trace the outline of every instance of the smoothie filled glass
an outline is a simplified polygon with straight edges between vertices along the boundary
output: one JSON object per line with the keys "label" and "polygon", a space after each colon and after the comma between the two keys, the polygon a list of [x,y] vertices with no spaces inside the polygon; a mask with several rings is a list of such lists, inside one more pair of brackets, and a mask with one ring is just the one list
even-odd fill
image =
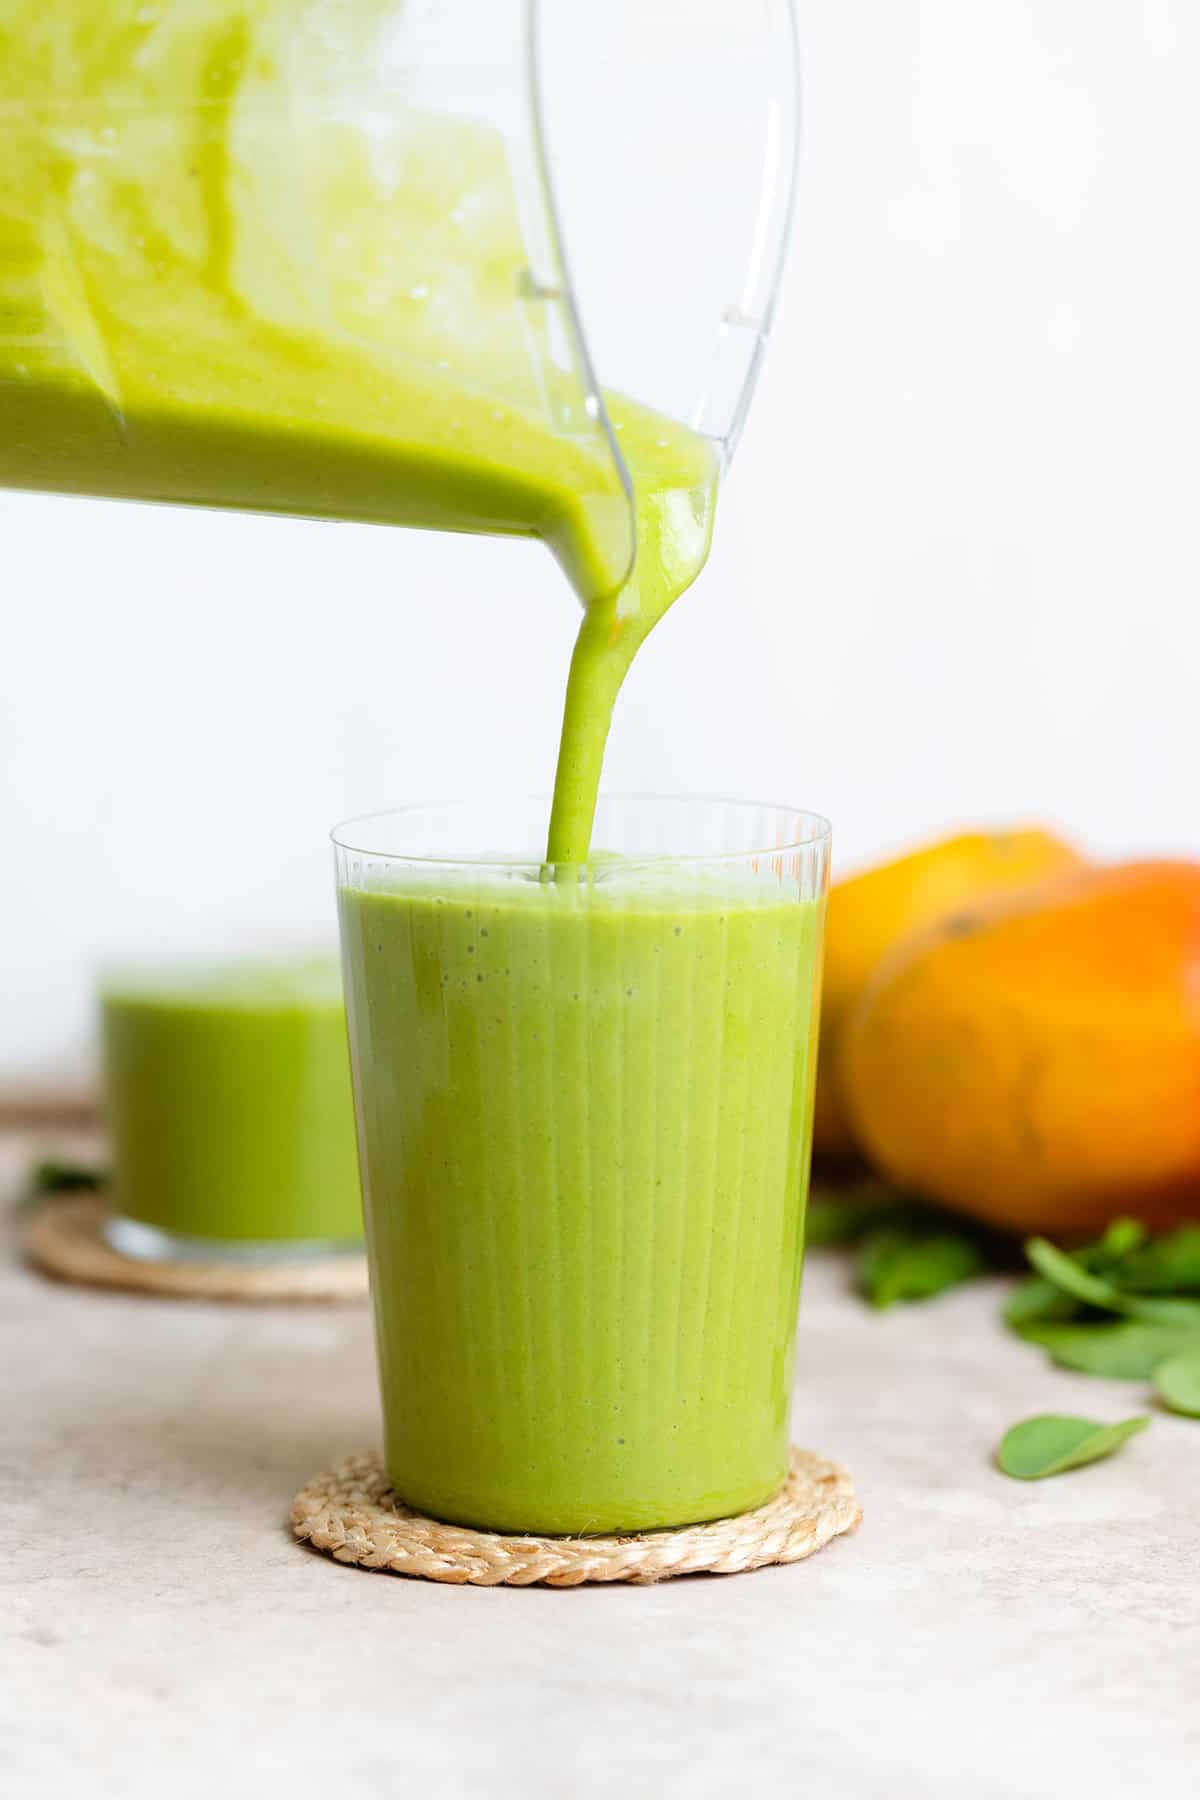
{"label": "smoothie filled glass", "polygon": [[420,808],[353,822],[335,831],[346,996],[389,1475],[406,1503],[450,1521],[514,1532],[592,1533],[668,1527],[740,1512],[767,1500],[784,1481],[808,1169],[829,829],[824,819],[785,808],[700,800],[602,797],[588,864],[550,869],[540,861],[546,799]]}
{"label": "smoothie filled glass", "polygon": [[101,1007],[106,1098],[113,1148],[112,1205],[107,1234],[115,1249],[140,1258],[248,1261],[323,1256],[344,1250],[362,1253],[362,1224],[343,1002],[336,956],[198,958],[109,971],[101,983]]}

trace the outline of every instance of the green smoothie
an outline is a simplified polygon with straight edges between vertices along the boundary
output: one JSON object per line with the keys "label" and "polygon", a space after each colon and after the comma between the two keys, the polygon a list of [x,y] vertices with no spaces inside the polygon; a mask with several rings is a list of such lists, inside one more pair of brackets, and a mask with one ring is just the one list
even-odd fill
{"label": "green smoothie", "polygon": [[612,868],[576,884],[433,877],[393,890],[343,889],[341,913],[389,1467],[405,1500],[446,1519],[517,1531],[586,1532],[654,1527],[734,1513],[764,1501],[784,1479],[811,1108],[820,906],[782,897],[778,884],[625,880]]}
{"label": "green smoothie", "polygon": [[333,958],[285,962],[239,961],[112,974],[101,991],[107,1105],[113,1143],[113,1204],[119,1218],[178,1240],[233,1247],[303,1245],[351,1246],[362,1239],[362,1221],[341,982]]}

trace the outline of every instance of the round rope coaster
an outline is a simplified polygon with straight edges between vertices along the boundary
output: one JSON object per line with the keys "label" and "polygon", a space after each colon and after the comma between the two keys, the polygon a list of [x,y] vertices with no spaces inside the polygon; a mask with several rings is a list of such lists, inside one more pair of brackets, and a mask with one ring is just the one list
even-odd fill
{"label": "round rope coaster", "polygon": [[305,1487],[292,1504],[291,1519],[295,1536],[344,1563],[454,1584],[570,1587],[593,1582],[627,1582],[644,1586],[677,1576],[702,1573],[733,1574],[771,1564],[791,1563],[810,1556],[836,1536],[856,1530],[862,1516],[851,1476],[845,1469],[812,1452],[793,1447],[788,1478],[778,1496],[749,1513],[708,1523],[632,1536],[563,1537],[506,1535],[445,1524],[409,1510],[393,1493],[378,1454],[349,1456]]}
{"label": "round rope coaster", "polygon": [[46,1272],[65,1281],[170,1297],[224,1301],[344,1301],[366,1299],[369,1290],[366,1257],[350,1254],[319,1259],[240,1264],[189,1260],[147,1260],[124,1255],[110,1245],[102,1229],[111,1211],[103,1197],[89,1194],[41,1202],[27,1215],[21,1230],[27,1257]]}

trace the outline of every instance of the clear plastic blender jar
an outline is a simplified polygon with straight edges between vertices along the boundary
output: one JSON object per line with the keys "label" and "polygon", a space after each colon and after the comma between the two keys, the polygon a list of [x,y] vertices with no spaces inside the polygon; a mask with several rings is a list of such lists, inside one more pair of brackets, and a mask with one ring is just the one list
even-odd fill
{"label": "clear plastic blender jar", "polygon": [[617,391],[696,430],[727,459],[747,405],[767,330],[787,231],[795,144],[794,26],[788,0],[541,4],[528,0],[59,0],[9,0],[0,40],[0,484],[18,488],[544,537],[584,596],[617,589],[633,564],[636,530],[631,481],[611,398]]}

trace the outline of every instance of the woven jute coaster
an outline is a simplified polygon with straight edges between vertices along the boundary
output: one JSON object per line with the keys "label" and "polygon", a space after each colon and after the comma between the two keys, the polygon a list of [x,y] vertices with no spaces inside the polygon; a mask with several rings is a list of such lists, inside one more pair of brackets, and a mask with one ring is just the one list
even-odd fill
{"label": "woven jute coaster", "polygon": [[728,1574],[805,1559],[838,1535],[854,1531],[862,1517],[851,1476],[845,1469],[812,1452],[793,1447],[787,1483],[775,1498],[751,1512],[709,1523],[631,1536],[566,1537],[506,1535],[445,1524],[410,1510],[394,1494],[378,1454],[349,1456],[305,1487],[293,1502],[291,1517],[295,1536],[346,1564],[455,1584],[571,1587],[586,1583],[619,1582],[648,1585],[677,1576],[703,1573]]}
{"label": "woven jute coaster", "polygon": [[366,1256],[351,1254],[308,1260],[281,1260],[276,1263],[226,1263],[192,1260],[154,1261],[123,1255],[109,1244],[103,1229],[111,1210],[101,1195],[90,1194],[43,1201],[27,1214],[21,1229],[27,1257],[46,1272],[65,1281],[178,1298],[221,1301],[352,1301],[368,1297]]}

